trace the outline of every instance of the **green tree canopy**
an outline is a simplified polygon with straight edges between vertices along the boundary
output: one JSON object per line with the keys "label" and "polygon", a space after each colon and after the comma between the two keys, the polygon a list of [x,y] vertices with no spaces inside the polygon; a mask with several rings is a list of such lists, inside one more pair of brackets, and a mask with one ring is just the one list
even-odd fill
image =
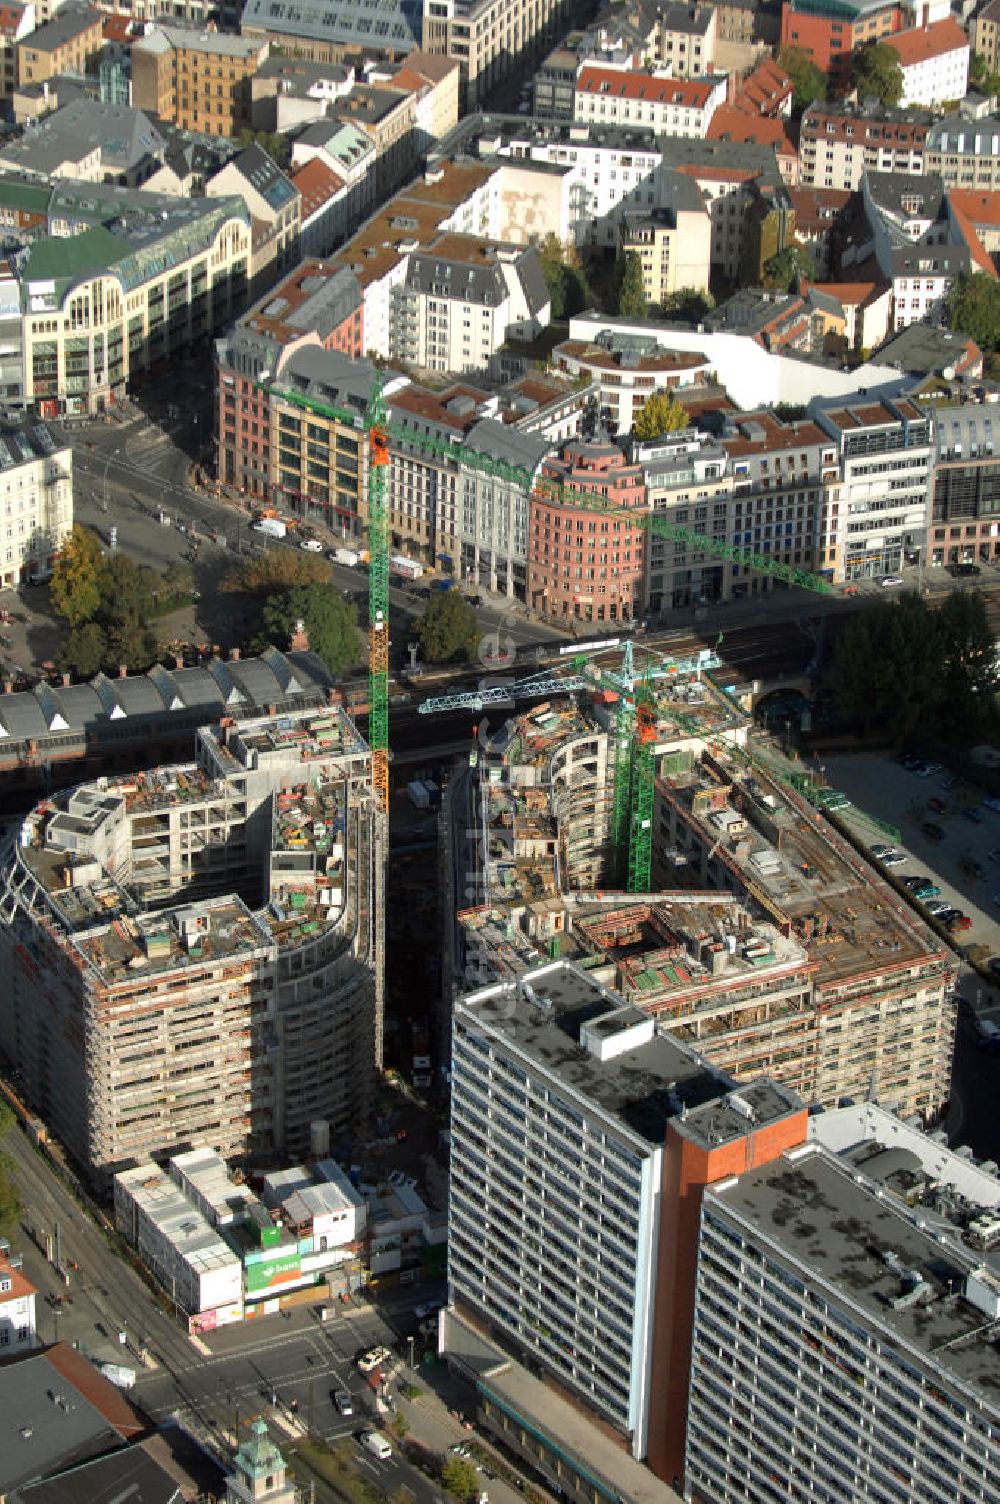
{"label": "green tree canopy", "polygon": [[442,1466],[441,1473],[441,1481],[444,1487],[459,1499],[464,1501],[472,1498],[479,1493],[479,1484],[477,1470],[472,1462],[457,1456],[449,1456]]}
{"label": "green tree canopy", "polygon": [[301,585],[329,584],[331,577],[330,565],[317,554],[284,548],[270,549],[258,556],[242,560],[224,576],[221,586],[222,592],[267,595]]}
{"label": "green tree canopy", "polygon": [[670,391],[653,391],[633,418],[633,434],[639,439],[654,439],[665,433],[677,431],[690,425],[688,412]]}
{"label": "green tree canopy", "polygon": [[793,82],[793,106],[796,113],[801,114],[816,101],[825,99],[827,90],[827,76],[821,71],[807,52],[800,47],[786,46],[780,52],[779,61]]}
{"label": "green tree canopy", "polygon": [[472,605],[457,589],[433,593],[417,626],[417,633],[422,661],[429,664],[453,663],[470,661],[475,658],[481,635],[481,631]]}
{"label": "green tree canopy", "polygon": [[631,318],[643,318],[648,310],[643,280],[642,262],[638,254],[633,251],[625,252],[619,267],[620,278],[617,301],[617,311],[620,316]]}
{"label": "green tree canopy", "polygon": [[987,354],[996,351],[1000,345],[1000,282],[983,272],[961,274],[953,283],[946,301],[946,319],[952,329],[970,336]]}
{"label": "green tree canopy", "polygon": [[768,289],[785,292],[797,286],[800,277],[810,278],[813,274],[813,258],[808,248],[792,243],[784,248],[764,264],[764,286]]}
{"label": "green tree canopy", "polygon": [[305,584],[268,596],[262,607],[259,628],[254,646],[257,651],[270,644],[287,649],[300,621],[307,632],[310,648],[320,656],[332,673],[338,675],[363,660],[364,646],[354,609],[336,591],[326,584]]}
{"label": "green tree canopy", "polygon": [[90,621],[97,615],[106,586],[107,572],[99,538],[91,529],[75,524],[61,549],[54,565],[51,583],[52,606],[68,625],[74,628]]}
{"label": "green tree canopy", "polygon": [[574,248],[564,246],[554,234],[550,234],[538,249],[544,277],[550,294],[552,320],[561,321],[579,313],[592,304],[593,295]]}
{"label": "green tree canopy", "polygon": [[977,591],[953,592],[939,609],[933,611],[920,596],[910,592],[853,615],[839,630],[827,682],[835,704],[845,721],[869,733],[878,728],[903,743],[916,735],[966,739],[971,735],[989,731],[996,719],[995,696],[1000,677],[984,600]]}
{"label": "green tree canopy", "polygon": [[860,48],[854,54],[851,65],[851,80],[860,100],[875,97],[885,105],[892,107],[898,106],[903,93],[903,76],[898,55],[890,46],[883,42],[871,42]]}
{"label": "green tree canopy", "polygon": [[105,632],[98,622],[89,622],[70,633],[57,652],[56,661],[60,671],[69,672],[83,681],[94,677],[102,667],[107,649]]}
{"label": "green tree canopy", "polygon": [[711,293],[690,287],[679,289],[662,304],[664,312],[690,322],[697,323],[716,305]]}

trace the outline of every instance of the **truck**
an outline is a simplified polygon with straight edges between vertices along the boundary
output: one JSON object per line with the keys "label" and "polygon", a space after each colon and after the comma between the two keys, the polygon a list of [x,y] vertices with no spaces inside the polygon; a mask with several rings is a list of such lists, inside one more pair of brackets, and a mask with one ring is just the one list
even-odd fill
{"label": "truck", "polygon": [[390,573],[406,580],[417,580],[424,574],[423,566],[418,562],[401,555],[393,555],[389,562]]}
{"label": "truck", "polygon": [[361,561],[362,556],[359,551],[343,546],[338,546],[333,549],[332,554],[334,561],[338,563],[352,568],[357,566]]}
{"label": "truck", "polygon": [[269,536],[281,539],[285,538],[287,531],[287,527],[284,521],[275,517],[262,517],[253,524],[253,531]]}

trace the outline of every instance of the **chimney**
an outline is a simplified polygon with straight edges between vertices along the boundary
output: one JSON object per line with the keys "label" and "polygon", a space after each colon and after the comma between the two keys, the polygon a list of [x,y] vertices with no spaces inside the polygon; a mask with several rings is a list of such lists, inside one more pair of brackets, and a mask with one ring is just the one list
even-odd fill
{"label": "chimney", "polygon": [[182,656],[178,654],[174,654],[174,666],[175,670],[181,670],[184,666],[184,660]]}
{"label": "chimney", "polygon": [[301,619],[296,621],[295,628],[289,644],[289,651],[309,651],[309,640],[304,623]]}
{"label": "chimney", "polygon": [[70,687],[71,679],[71,675],[67,672],[62,673],[62,687]]}
{"label": "chimney", "polygon": [[3,686],[5,694],[13,694],[13,681],[9,679],[6,679]]}
{"label": "chimney", "polygon": [[240,660],[240,651],[239,647],[231,647],[229,654],[229,660],[235,662]]}
{"label": "chimney", "polygon": [[127,667],[123,664],[119,665],[118,675],[119,679],[123,679],[127,678]]}

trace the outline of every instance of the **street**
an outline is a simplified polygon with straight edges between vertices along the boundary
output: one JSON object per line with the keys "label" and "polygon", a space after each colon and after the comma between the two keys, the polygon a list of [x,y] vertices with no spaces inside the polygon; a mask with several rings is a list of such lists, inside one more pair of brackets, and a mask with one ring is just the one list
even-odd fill
{"label": "street", "polygon": [[[24,1257],[24,1273],[38,1286],[37,1319],[40,1341],[72,1341],[91,1361],[124,1363],[137,1373],[129,1398],[157,1425],[176,1418],[207,1446],[217,1448],[255,1417],[264,1417],[281,1445],[306,1428],[330,1443],[355,1436],[366,1425],[387,1425],[376,1414],[374,1391],[354,1363],[360,1351],[382,1343],[402,1353],[389,1388],[395,1392],[397,1377],[409,1376],[407,1334],[416,1331],[415,1305],[445,1296],[442,1282],[404,1286],[380,1310],[359,1297],[321,1325],[313,1305],[221,1329],[202,1340],[189,1339],[126,1262],[117,1259],[107,1238],[17,1126],[4,1139],[22,1195],[24,1237],[15,1240]],[[464,1432],[434,1395],[424,1368],[414,1375],[422,1397],[410,1404],[397,1395],[393,1403],[406,1410],[412,1435],[442,1449]],[[357,1463],[388,1494],[402,1484],[423,1504],[436,1497],[435,1487],[396,1450],[385,1464],[357,1446]],[[60,1255],[69,1280],[65,1284],[39,1247],[55,1237],[57,1223]],[[339,1416],[331,1396],[337,1388],[351,1392],[354,1415]]]}

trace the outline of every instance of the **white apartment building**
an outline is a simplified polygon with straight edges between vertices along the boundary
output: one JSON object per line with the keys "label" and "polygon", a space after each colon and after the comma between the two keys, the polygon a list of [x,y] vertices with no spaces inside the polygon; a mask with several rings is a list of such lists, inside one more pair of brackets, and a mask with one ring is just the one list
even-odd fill
{"label": "white apartment building", "polygon": [[578,123],[646,128],[664,136],[704,138],[715,110],[726,101],[727,75],[704,79],[676,78],[667,70],[648,71],[587,62],[581,68],[576,82],[574,117]]}
{"label": "white apartment building", "polygon": [[803,1498],[851,1504],[872,1500],[940,1504],[1000,1498],[1000,1405],[997,1400],[1000,1365],[995,1340],[1000,1304],[996,1178],[986,1205],[970,1199],[970,1176],[955,1185],[946,1166],[949,1151],[928,1142],[925,1156],[912,1151],[911,1134],[897,1118],[896,1129],[876,1141],[848,1136],[841,1154],[814,1143],[790,1150],[771,1164],[708,1187],[702,1202],[684,1485],[686,1498],[739,1499],[748,1504]]}
{"label": "white apartment building", "polygon": [[243,1319],[243,1262],[227,1244],[204,1212],[169,1173],[148,1159],[114,1176],[115,1225],[179,1307],[189,1317],[213,1313],[213,1326]]}
{"label": "white apartment building", "polygon": [[37,1345],[36,1312],[35,1306],[37,1289],[23,1273],[20,1255],[11,1255],[9,1246],[4,1240],[0,1245],[0,1359],[5,1359],[18,1353],[29,1351]]}
{"label": "white apartment building", "polygon": [[489,1324],[496,1336],[531,1365],[540,1364],[615,1429],[632,1435],[634,1456],[644,1456],[648,1425],[663,1144],[671,1092],[679,1109],[687,1079],[704,1073],[686,1048],[656,1032],[653,1021],[567,963],[557,963],[529,972],[517,985],[482,988],[454,1005],[452,1058],[449,1300],[459,1313]]}
{"label": "white apartment building", "polygon": [[0,435],[0,586],[7,588],[48,577],[58,553],[73,524],[73,474],[72,447],[58,447],[44,424],[36,424],[32,428]]}
{"label": "white apartment building", "polygon": [[[855,260],[863,261],[874,252],[883,276],[892,284],[892,327],[897,330],[939,314],[955,277],[971,268],[971,253],[960,227],[949,217],[942,179],[933,173],[910,178],[895,174],[865,173],[861,186],[863,207],[871,236],[851,249]],[[851,255],[844,255],[844,266],[850,265]]]}
{"label": "white apartment building", "polygon": [[968,89],[970,46],[968,37],[956,19],[950,16],[932,24],[886,36],[883,40],[898,56],[903,76],[902,106],[922,106],[928,108],[938,108],[947,102],[955,103],[965,98]]}
{"label": "white apartment building", "polygon": [[[722,544],[731,539],[733,479],[726,451],[720,444],[691,428],[636,445],[634,455],[644,468],[649,508],[654,517],[676,526],[717,537]],[[654,526],[650,527],[646,555],[646,600],[651,613],[690,607],[703,600],[731,600],[733,569],[702,551],[696,550],[683,538],[667,537]]]}
{"label": "white apartment building", "polygon": [[500,244],[473,236],[446,234],[407,256],[405,278],[395,286],[391,305],[389,356],[424,369],[465,373],[486,371],[493,354],[510,339],[531,340],[549,323],[550,299],[537,248]]}
{"label": "white apartment building", "polygon": [[473,587],[477,585],[515,600],[526,601],[531,486],[552,446],[548,438],[523,432],[496,419],[483,417],[470,428],[463,442],[456,522],[456,572]]}
{"label": "white apartment building", "polygon": [[871,400],[860,398],[854,403],[815,401],[810,410],[817,425],[836,441],[841,478],[836,548],[846,582],[896,573],[907,560],[926,547],[933,492],[933,440],[931,419],[905,398]]}
{"label": "white apartment building", "polygon": [[870,171],[921,174],[924,170],[926,143],[935,117],[928,113],[896,110],[870,102],[857,106],[818,103],[809,107],[802,116],[799,145],[800,185],[851,191],[859,189],[863,174]]}

